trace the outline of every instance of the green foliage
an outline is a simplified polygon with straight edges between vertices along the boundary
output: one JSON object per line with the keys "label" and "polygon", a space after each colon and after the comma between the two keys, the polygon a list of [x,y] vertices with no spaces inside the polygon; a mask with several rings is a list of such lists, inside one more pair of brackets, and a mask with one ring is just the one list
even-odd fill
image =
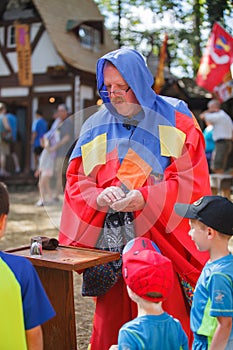
{"label": "green foliage", "polygon": [[226,13],[230,14],[232,6],[232,2],[227,0],[206,0],[206,4],[207,8],[209,22],[211,27],[212,27],[215,21],[217,21],[221,23],[224,23],[224,13]]}
{"label": "green foliage", "polygon": [[[111,32],[114,39],[118,42],[118,46],[129,46],[139,50],[146,56],[151,52],[158,56],[165,32],[168,34],[168,47],[171,67],[176,71],[176,68],[182,69],[183,75],[191,77],[195,75],[199,65],[202,52],[206,45],[207,40],[213,24],[216,20],[225,26],[225,16],[233,16],[232,0],[186,0],[185,2],[178,0],[152,0],[148,1],[142,0],[94,0],[98,5],[101,12],[106,17],[106,25]],[[146,11],[152,22],[150,28],[148,25],[149,19],[141,19],[141,14]],[[166,16],[166,21],[163,20]]]}

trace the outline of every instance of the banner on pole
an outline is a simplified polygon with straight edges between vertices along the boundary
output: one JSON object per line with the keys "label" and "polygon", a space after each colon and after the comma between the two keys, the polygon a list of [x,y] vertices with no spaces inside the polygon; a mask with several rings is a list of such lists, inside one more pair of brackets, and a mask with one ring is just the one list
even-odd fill
{"label": "banner on pole", "polygon": [[232,79],[228,81],[227,82],[220,85],[214,90],[217,95],[220,102],[225,102],[230,99],[233,98],[233,81]]}
{"label": "banner on pole", "polygon": [[19,84],[23,86],[31,86],[33,82],[31,68],[31,51],[29,33],[29,26],[25,24],[15,24],[16,46],[17,55],[18,67],[18,74]]}
{"label": "banner on pole", "polygon": [[196,83],[200,86],[211,92],[220,84],[225,83],[229,78],[230,67],[233,62],[233,37],[228,33],[217,23],[215,23],[208,41],[203,57],[202,57],[196,79]]}

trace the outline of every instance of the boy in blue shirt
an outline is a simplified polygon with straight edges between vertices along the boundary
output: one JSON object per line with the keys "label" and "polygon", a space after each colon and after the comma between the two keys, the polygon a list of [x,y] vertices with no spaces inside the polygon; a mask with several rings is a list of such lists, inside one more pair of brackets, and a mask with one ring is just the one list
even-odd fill
{"label": "boy in blue shirt", "polygon": [[179,321],[163,311],[162,303],[170,294],[173,287],[173,273],[172,262],[160,253],[157,246],[150,240],[144,237],[139,237],[130,241],[124,248],[122,257],[123,263],[123,276],[126,283],[129,296],[138,305],[138,316],[121,327],[118,338],[118,345],[111,346],[110,350],[118,349],[121,350],[172,350],[188,350],[188,339]]}
{"label": "boy in blue shirt", "polygon": [[[49,301],[40,281],[35,269],[29,260],[23,257],[17,256],[0,251],[0,311],[0,349],[9,350],[43,350],[43,338],[41,325],[50,319],[55,316],[55,312]],[[4,184],[0,182],[0,238],[4,235],[9,209],[9,199],[7,190]]]}
{"label": "boy in blue shirt", "polygon": [[233,328],[232,324],[233,312],[233,259],[232,255],[229,251],[229,241],[233,234],[233,203],[226,198],[221,196],[205,196],[192,204],[187,204],[177,203],[175,206],[175,212],[180,216],[189,219],[191,229],[189,234],[200,251],[208,251],[210,255],[210,259],[206,264],[199,278],[195,288],[191,312],[191,328],[194,334],[193,350],[233,350]]}

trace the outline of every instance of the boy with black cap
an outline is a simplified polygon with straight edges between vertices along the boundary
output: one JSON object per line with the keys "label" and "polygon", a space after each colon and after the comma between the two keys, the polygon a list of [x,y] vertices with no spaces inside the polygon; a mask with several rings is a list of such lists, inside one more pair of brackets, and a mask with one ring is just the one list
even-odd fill
{"label": "boy with black cap", "polygon": [[165,350],[188,350],[188,339],[179,321],[163,311],[162,302],[168,297],[172,290],[174,274],[171,261],[160,253],[157,246],[150,240],[144,237],[139,237],[130,241],[124,248],[122,257],[123,263],[123,276],[126,283],[129,296],[138,305],[138,316],[121,327],[118,338],[118,345],[111,346],[110,350],[116,349],[121,350],[128,349],[133,350],[137,350],[141,349],[150,350],[160,349]]}
{"label": "boy with black cap", "polygon": [[[34,267],[28,259],[18,256],[0,251],[0,311],[0,350],[43,350],[43,338],[41,325],[50,319],[55,316],[55,311],[50,303]],[[4,235],[9,209],[9,198],[6,186],[0,181],[0,238]]]}
{"label": "boy with black cap", "polygon": [[233,257],[229,250],[229,241],[233,234],[233,203],[226,198],[221,196],[204,196],[192,204],[187,204],[177,203],[175,206],[175,212],[182,217],[189,218],[191,230],[189,234],[194,241],[199,251],[208,251],[210,255],[210,259],[206,264],[199,278],[195,289],[191,311],[191,328],[194,334],[193,350],[233,350],[233,324],[232,320],[233,316]]}

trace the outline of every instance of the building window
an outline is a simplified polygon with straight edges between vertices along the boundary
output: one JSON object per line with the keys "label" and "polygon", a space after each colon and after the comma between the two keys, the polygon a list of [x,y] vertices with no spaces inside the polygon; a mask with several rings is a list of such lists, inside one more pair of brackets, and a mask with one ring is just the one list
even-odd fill
{"label": "building window", "polygon": [[101,40],[101,36],[99,30],[83,24],[78,29],[78,37],[79,35],[81,45],[86,48],[91,49],[96,52],[100,51],[99,50]]}
{"label": "building window", "polygon": [[16,46],[15,28],[15,26],[10,26],[8,27],[7,38],[7,46],[8,48],[12,48]]}

